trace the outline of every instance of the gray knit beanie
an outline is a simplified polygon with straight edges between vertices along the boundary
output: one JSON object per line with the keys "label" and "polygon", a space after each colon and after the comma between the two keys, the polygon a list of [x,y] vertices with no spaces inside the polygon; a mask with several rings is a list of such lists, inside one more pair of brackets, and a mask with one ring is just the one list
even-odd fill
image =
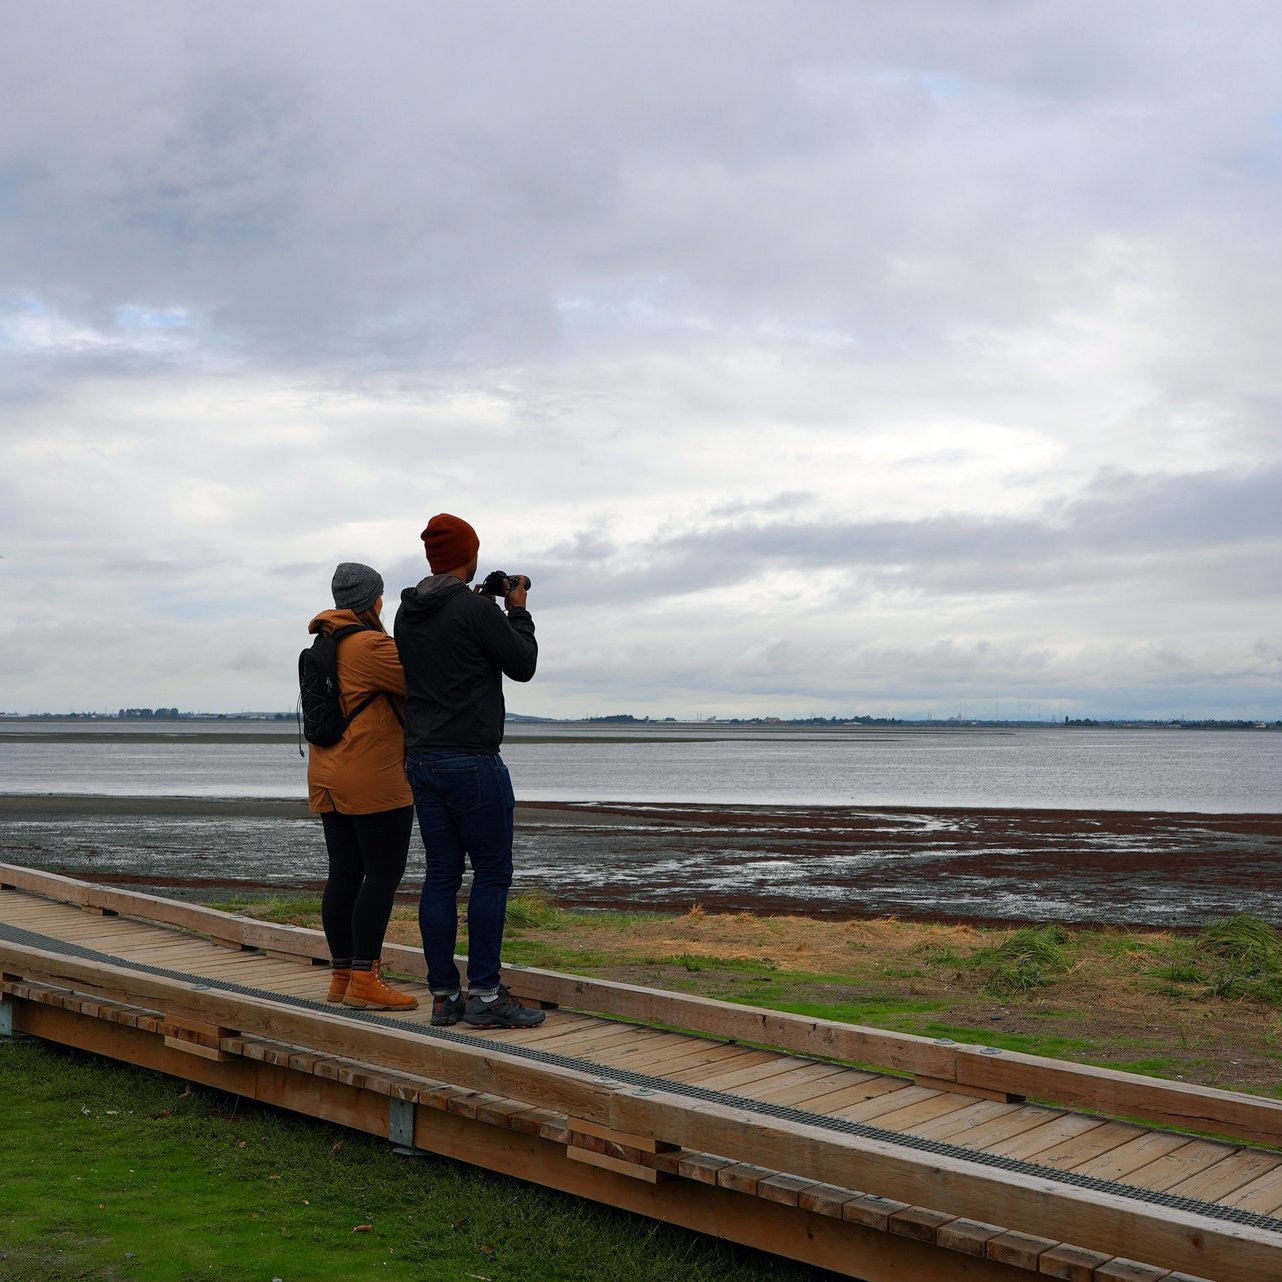
{"label": "gray knit beanie", "polygon": [[335,606],[341,609],[350,609],[359,614],[371,608],[384,590],[383,578],[370,567],[359,563],[345,562],[338,565],[333,576],[331,587]]}

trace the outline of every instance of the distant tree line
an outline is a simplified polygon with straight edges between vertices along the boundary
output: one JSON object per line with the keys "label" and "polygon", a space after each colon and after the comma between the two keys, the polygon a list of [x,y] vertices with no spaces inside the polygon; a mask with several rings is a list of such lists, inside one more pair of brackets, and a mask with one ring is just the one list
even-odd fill
{"label": "distant tree line", "polygon": [[118,713],[118,718],[124,720],[175,720],[179,718],[179,711],[177,707],[151,709],[147,708],[121,708]]}

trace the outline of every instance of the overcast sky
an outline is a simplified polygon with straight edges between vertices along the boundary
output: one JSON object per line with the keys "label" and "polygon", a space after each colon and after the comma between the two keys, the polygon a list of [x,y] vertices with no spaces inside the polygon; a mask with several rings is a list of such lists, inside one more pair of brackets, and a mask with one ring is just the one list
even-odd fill
{"label": "overcast sky", "polygon": [[997,715],[1282,716],[1282,325],[1282,12],[1275,3],[1098,0],[585,0],[442,2],[0,0],[0,584],[0,711],[114,710],[122,705],[229,711],[293,707],[298,653],[338,560],[367,561],[387,580],[389,628],[400,589],[427,573],[418,532],[438,510],[464,515],[481,533],[481,568],[527,572],[542,654],[536,680],[508,694],[511,710],[534,715]]}

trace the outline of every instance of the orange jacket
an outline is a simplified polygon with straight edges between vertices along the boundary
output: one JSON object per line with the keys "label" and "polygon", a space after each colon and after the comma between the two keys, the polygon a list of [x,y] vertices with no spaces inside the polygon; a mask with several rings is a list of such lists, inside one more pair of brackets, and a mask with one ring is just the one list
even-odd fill
{"label": "orange jacket", "polygon": [[[412,805],[413,797],[404,773],[404,734],[390,698],[378,698],[356,716],[339,742],[329,746],[309,745],[308,769],[309,809],[314,812],[338,811],[351,814],[368,814]],[[338,642],[337,665],[343,712],[347,716],[372,691],[385,691],[393,696],[397,711],[403,716],[404,676],[394,640],[380,628],[351,634]],[[358,622],[369,622],[370,616],[362,618],[349,609],[329,609],[318,614],[309,624],[308,633],[331,632]]]}

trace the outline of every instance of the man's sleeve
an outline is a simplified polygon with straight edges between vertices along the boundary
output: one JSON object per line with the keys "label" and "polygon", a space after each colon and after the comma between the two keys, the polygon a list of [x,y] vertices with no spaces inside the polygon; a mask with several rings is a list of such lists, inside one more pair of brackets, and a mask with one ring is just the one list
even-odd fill
{"label": "man's sleeve", "polygon": [[520,682],[528,682],[535,674],[538,650],[532,618],[526,608],[514,607],[506,613],[495,605],[478,612],[483,642],[506,676]]}

